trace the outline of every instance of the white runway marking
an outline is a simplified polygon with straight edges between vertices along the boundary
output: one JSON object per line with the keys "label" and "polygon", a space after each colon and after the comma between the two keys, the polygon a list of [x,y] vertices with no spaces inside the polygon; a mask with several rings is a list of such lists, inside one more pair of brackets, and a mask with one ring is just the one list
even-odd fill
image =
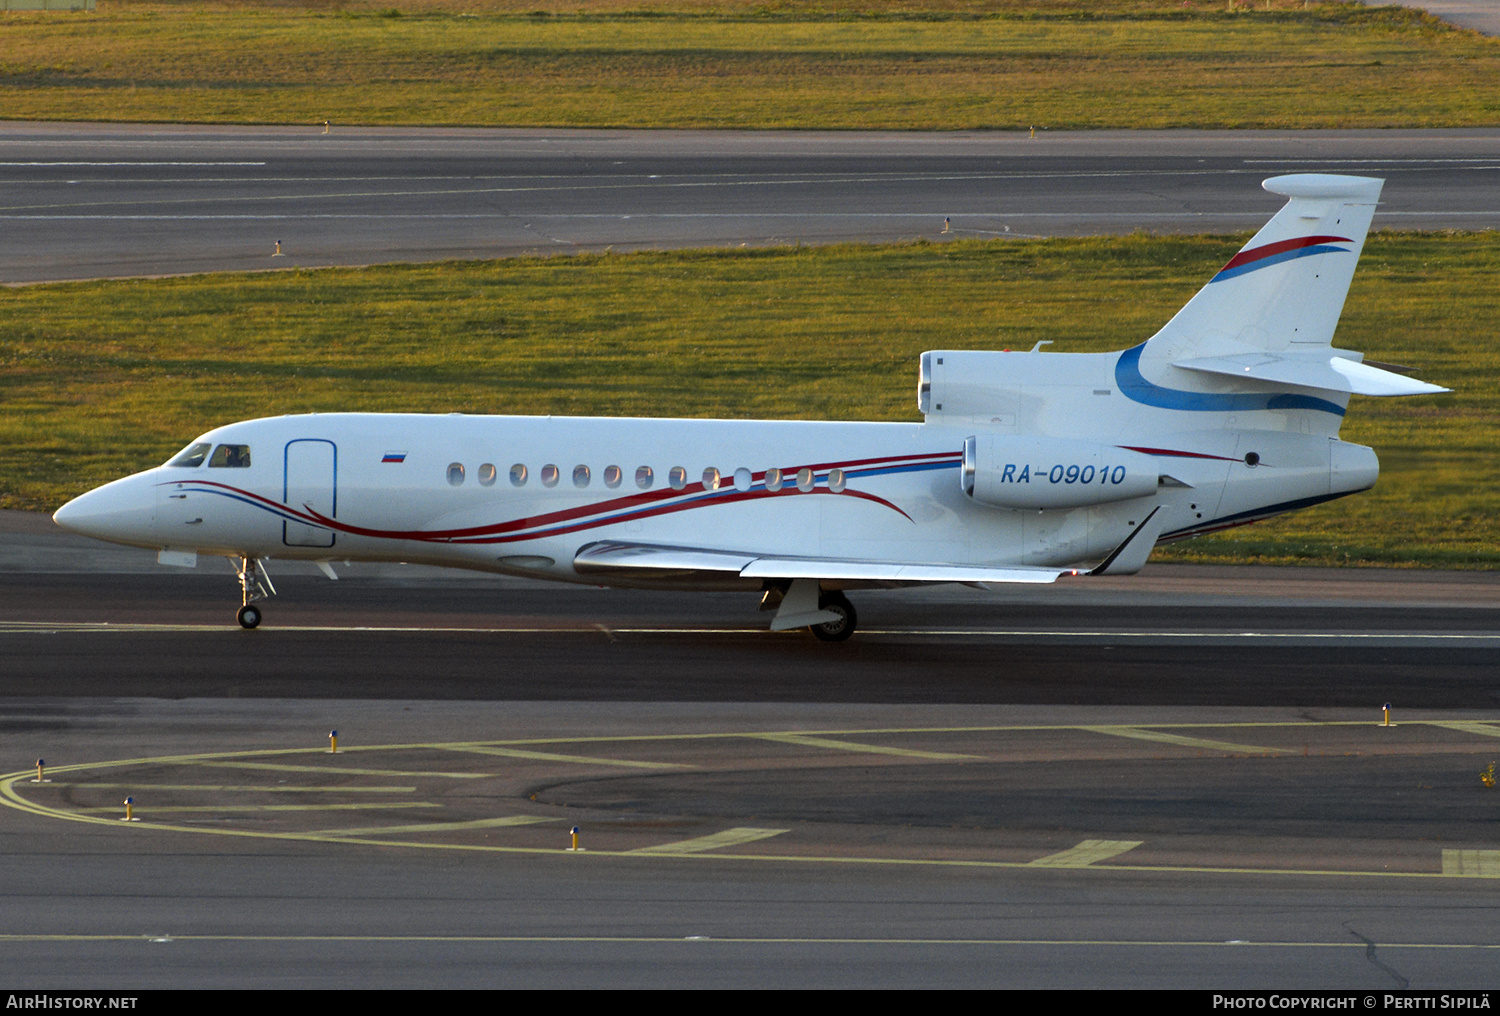
{"label": "white runway marking", "polygon": [[[221,213],[152,214],[148,213],[0,214],[0,221],[171,221],[372,220],[515,220],[529,222],[556,220],[791,220],[795,221],[863,219],[872,220],[929,220],[959,213],[968,222],[991,220],[1022,220],[1085,221],[1208,220],[1241,221],[1262,217],[1253,212],[1069,213],[1041,211],[965,213],[946,210],[919,212],[829,212],[641,213],[523,213],[507,212],[467,213]],[[1444,218],[1500,218],[1500,210],[1380,212],[1385,217]]]}
{"label": "white runway marking", "polygon": [[1246,159],[1241,161],[1246,165],[1305,165],[1435,165],[1485,163],[1494,162],[1494,158],[1474,157],[1466,158],[1447,158],[1375,159],[1371,158],[1357,159],[1319,158],[1303,159]]}
{"label": "white runway marking", "polygon": [[[368,213],[154,214],[146,213],[0,214],[0,221],[44,221],[48,220],[97,221],[213,221],[290,219],[295,220],[340,219],[386,220],[401,219],[508,219],[530,221],[551,220],[650,220],[705,219],[739,220],[770,219],[794,220],[841,219],[871,219],[928,220],[942,217],[943,210],[924,212],[838,212],[632,213],[523,213],[507,212],[477,213]],[[1144,217],[1136,213],[1091,213],[1013,212],[1009,213],[962,213],[967,220],[1002,219],[1116,219],[1127,221]],[[1161,219],[1244,219],[1256,217],[1256,213],[1209,213],[1187,212],[1155,214],[1147,217]],[[1412,215],[1500,215],[1500,211],[1488,212],[1442,213],[1413,212]]]}
{"label": "white runway marking", "polygon": [[264,166],[268,164],[263,161],[0,161],[0,167],[233,167]]}
{"label": "white runway marking", "polygon": [[[1250,642],[1401,644],[1461,644],[1500,645],[1500,633],[1472,632],[1409,632],[1185,631],[1138,629],[1125,630],[889,627],[860,629],[860,636],[925,636],[1053,639],[1110,642],[1164,640],[1190,642]],[[255,638],[263,635],[313,633],[397,633],[598,635],[601,631],[594,623],[548,626],[280,625],[258,628],[254,637],[233,624],[169,624],[86,622],[0,621],[0,634],[147,633],[222,633]],[[670,635],[753,634],[776,638],[759,626],[695,626],[610,627],[611,635]]]}
{"label": "white runway marking", "polygon": [[[1148,176],[1154,178],[1252,174],[1252,170],[1238,171],[1107,171],[1087,172],[896,175],[865,175],[859,176],[798,174],[782,177],[770,176],[711,178],[694,176],[674,180],[647,176],[603,177],[581,183],[540,183],[507,186],[255,195],[232,195],[158,200],[148,199],[123,202],[94,201],[90,204],[176,204],[209,201],[298,201],[377,198],[461,196],[495,194],[600,192],[647,189],[651,191],[735,187],[797,186],[901,183],[990,182],[1023,180],[1102,179]],[[522,177],[517,179],[546,181],[551,178]],[[135,185],[153,181],[138,179],[130,182]],[[361,183],[363,178],[345,178]]]}

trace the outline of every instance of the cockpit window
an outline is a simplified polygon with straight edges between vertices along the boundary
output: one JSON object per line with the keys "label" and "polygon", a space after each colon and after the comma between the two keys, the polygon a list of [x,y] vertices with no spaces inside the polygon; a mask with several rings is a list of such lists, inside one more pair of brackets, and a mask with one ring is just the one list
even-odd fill
{"label": "cockpit window", "polygon": [[215,450],[209,462],[211,468],[220,467],[243,468],[251,466],[251,457],[249,445],[237,445],[221,444]]}
{"label": "cockpit window", "polygon": [[202,465],[212,445],[207,442],[198,442],[190,445],[166,464],[170,467],[194,468]]}

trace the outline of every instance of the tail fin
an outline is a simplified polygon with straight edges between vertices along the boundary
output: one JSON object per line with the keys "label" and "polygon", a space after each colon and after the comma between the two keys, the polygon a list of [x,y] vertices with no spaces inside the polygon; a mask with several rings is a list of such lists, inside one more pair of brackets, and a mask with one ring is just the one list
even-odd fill
{"label": "tail fin", "polygon": [[1331,343],[1383,184],[1379,178],[1300,173],[1266,179],[1263,188],[1290,200],[1141,350],[1139,366],[1144,375],[1165,378],[1169,367],[1246,382],[1375,395],[1403,395],[1447,391],[1359,362],[1363,355],[1331,348]]}

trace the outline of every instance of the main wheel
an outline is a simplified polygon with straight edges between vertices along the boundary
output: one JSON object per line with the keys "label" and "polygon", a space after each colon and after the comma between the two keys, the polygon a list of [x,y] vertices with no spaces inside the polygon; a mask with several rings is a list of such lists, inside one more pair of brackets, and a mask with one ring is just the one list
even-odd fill
{"label": "main wheel", "polygon": [[246,629],[255,629],[261,621],[262,617],[260,609],[252,604],[246,604],[239,609],[237,616],[239,624]]}
{"label": "main wheel", "polygon": [[810,626],[811,633],[818,639],[827,642],[837,642],[847,640],[854,632],[857,625],[857,614],[851,602],[840,592],[830,592],[820,597],[819,608],[842,615],[840,619]]}

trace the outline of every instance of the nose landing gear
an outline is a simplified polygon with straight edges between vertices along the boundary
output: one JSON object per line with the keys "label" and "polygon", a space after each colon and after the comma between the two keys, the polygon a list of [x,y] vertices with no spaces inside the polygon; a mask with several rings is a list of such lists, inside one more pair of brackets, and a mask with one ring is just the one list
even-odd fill
{"label": "nose landing gear", "polygon": [[262,613],[259,607],[254,606],[254,602],[275,595],[276,591],[268,573],[264,569],[264,564],[255,558],[241,557],[236,568],[242,591],[242,605],[237,614],[238,623],[245,629],[255,629],[262,621]]}

